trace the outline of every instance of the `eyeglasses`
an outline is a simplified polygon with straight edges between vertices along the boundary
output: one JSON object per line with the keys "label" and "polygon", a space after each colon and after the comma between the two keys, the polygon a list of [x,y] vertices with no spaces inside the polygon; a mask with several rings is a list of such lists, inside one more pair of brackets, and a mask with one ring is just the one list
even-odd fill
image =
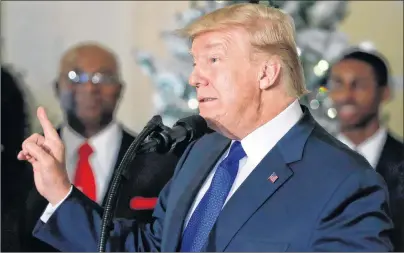
{"label": "eyeglasses", "polygon": [[89,73],[82,71],[76,70],[72,70],[68,72],[66,77],[71,83],[76,85],[83,84],[90,82],[94,84],[107,85],[115,85],[120,83],[120,81],[117,75],[116,74],[100,73],[102,72]]}

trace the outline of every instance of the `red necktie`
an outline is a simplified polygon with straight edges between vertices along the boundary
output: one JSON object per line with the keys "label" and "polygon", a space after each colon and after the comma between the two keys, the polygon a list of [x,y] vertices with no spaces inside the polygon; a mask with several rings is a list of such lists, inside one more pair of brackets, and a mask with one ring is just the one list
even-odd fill
{"label": "red necktie", "polygon": [[86,141],[78,150],[79,155],[74,182],[74,185],[79,189],[92,200],[96,202],[96,188],[95,179],[89,160],[90,155],[94,152],[92,148]]}

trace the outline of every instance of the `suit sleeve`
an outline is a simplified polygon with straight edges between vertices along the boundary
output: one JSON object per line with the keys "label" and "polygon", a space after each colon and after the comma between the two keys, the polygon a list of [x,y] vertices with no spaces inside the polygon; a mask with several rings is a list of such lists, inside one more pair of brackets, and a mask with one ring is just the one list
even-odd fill
{"label": "suit sleeve", "polygon": [[30,252],[54,252],[58,250],[32,236],[32,232],[39,217],[40,217],[48,202],[48,201],[39,194],[39,193],[34,186],[30,192],[25,202],[25,204],[21,212],[21,216],[19,220],[19,235],[21,243],[21,251]]}
{"label": "suit sleeve", "polygon": [[317,229],[316,227],[309,243],[310,251],[370,251],[385,252],[394,250],[390,238],[393,226],[390,216],[388,204],[389,200],[387,186],[381,177],[372,169],[367,169],[351,175],[341,183],[325,206],[319,218]]}
{"label": "suit sleeve", "polygon": [[[103,210],[98,204],[92,201],[74,187],[72,192],[68,197],[56,210],[45,224],[39,219],[33,231],[34,236],[61,251],[71,251],[75,252],[86,251],[97,251]],[[136,220],[120,219],[113,220],[113,228],[109,236],[106,247],[106,251],[130,251],[134,252],[145,251],[149,252],[154,251],[160,251],[162,234],[167,202],[170,190],[171,179],[166,185],[160,194],[158,201],[153,214],[154,222],[144,225],[140,225]],[[181,168],[193,145],[193,142],[187,148],[178,163],[173,177],[174,179]]]}

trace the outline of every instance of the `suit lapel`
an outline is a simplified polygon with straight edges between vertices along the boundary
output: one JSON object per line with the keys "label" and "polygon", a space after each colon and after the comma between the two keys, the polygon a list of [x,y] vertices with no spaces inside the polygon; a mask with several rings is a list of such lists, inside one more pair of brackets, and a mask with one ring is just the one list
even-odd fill
{"label": "suit lapel", "polygon": [[383,148],[376,166],[376,171],[383,174],[386,172],[382,170],[389,166],[385,166],[390,164],[388,163],[393,163],[395,159],[394,158],[392,154],[393,154],[397,151],[393,150],[393,152],[390,147],[395,145],[392,144],[393,140],[394,141],[392,137],[388,134],[387,135],[386,140],[384,144]]}
{"label": "suit lapel", "polygon": [[[285,163],[282,156],[277,148],[274,148],[261,162],[233,195],[225,206],[220,214],[213,230],[210,236],[209,244],[215,247],[210,250],[208,245],[207,251],[223,251],[228,244],[237,232],[243,225],[264,202],[280,187],[292,176],[293,172]],[[272,182],[269,178],[272,175],[276,175]],[[220,235],[220,240],[215,240],[216,235]],[[235,215],[235,210],[237,210],[237,214]]]}
{"label": "suit lapel", "polygon": [[[304,147],[308,138],[316,124],[306,107],[302,106],[304,114],[302,118],[276,145],[265,157],[234,194],[221,212],[208,240],[207,251],[223,251],[234,236],[263,203],[275,193],[294,173],[288,165],[298,161],[302,158]],[[217,143],[213,143],[205,148],[201,147],[200,150],[209,150],[208,154],[200,157],[180,173],[172,186],[171,191],[179,192],[171,202],[170,200],[171,211],[166,213],[165,234],[162,239],[162,251],[176,251],[180,241],[184,221],[194,200],[197,193],[200,189],[207,176],[230,143],[228,139],[222,137],[217,139]],[[273,173],[278,177],[273,183],[269,178]],[[216,236],[220,234],[220,240],[215,240]],[[210,244],[215,247],[212,250]]]}
{"label": "suit lapel", "polygon": [[[217,252],[224,251],[231,240],[241,228],[256,211],[293,175],[293,171],[289,166],[289,164],[297,162],[302,159],[304,147],[316,123],[305,106],[301,106],[304,113],[302,118],[276,145],[264,158],[237,190],[225,206],[219,216],[214,228],[213,228],[206,246],[206,251],[215,251]],[[276,176],[272,180],[268,178],[272,175]],[[219,236],[220,234],[220,239],[216,240]]]}
{"label": "suit lapel", "polygon": [[176,179],[176,182],[184,182],[184,184],[180,183],[175,185],[181,187],[178,191],[180,192],[172,202],[173,209],[166,218],[167,224],[164,224],[169,228],[165,229],[168,233],[163,238],[162,242],[167,244],[162,246],[163,251],[177,251],[177,247],[181,239],[184,222],[188,214],[190,208],[197,194],[205,180],[230,143],[231,141],[221,136],[215,143],[211,143],[213,144],[205,149],[210,151],[204,156],[199,157],[199,162],[197,161],[182,170],[180,174],[181,176]]}

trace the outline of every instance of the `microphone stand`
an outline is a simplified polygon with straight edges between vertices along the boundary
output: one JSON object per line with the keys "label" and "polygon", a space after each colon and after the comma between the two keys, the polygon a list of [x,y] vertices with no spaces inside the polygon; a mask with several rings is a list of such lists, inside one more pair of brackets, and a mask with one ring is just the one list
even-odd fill
{"label": "microphone stand", "polygon": [[[98,246],[98,252],[105,252],[107,239],[110,232],[113,228],[112,217],[113,219],[114,208],[116,207],[118,190],[120,186],[121,180],[123,173],[133,160],[136,156],[140,148],[143,141],[152,133],[158,129],[164,129],[165,126],[162,124],[162,120],[160,116],[156,115],[149,121],[145,127],[141,132],[131,144],[128,149],[120,163],[114,176],[112,180],[111,188],[108,192],[107,198],[103,214],[101,226],[100,236],[100,240]],[[146,152],[149,150],[146,149],[142,152]]]}

